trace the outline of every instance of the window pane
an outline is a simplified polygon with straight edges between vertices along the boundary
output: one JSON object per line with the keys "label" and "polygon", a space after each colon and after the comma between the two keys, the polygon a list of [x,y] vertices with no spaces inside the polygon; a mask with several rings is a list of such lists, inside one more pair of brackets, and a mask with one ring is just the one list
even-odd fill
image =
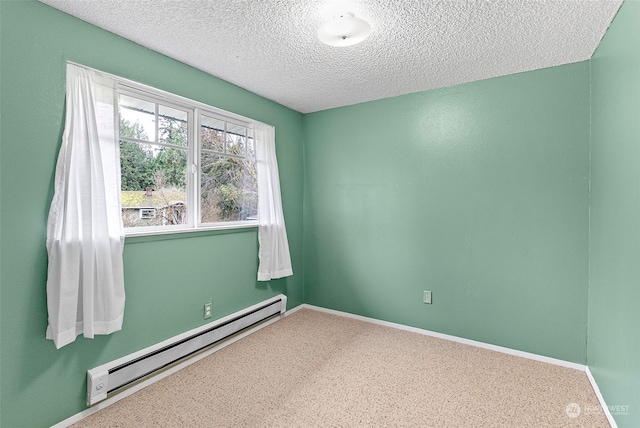
{"label": "window pane", "polygon": [[119,100],[120,124],[120,136],[155,142],[156,141],[155,122],[155,104],[151,102],[146,101],[124,95],[120,95]]}
{"label": "window pane", "polygon": [[169,107],[161,105],[159,107],[159,138],[161,143],[185,147],[188,145],[188,116],[187,112]]}
{"label": "window pane", "polygon": [[254,220],[257,213],[257,188],[255,164],[253,160],[240,159],[207,153],[203,153],[201,157],[201,223]]}
{"label": "window pane", "polygon": [[234,155],[245,156],[246,136],[246,127],[233,124],[227,122],[227,136],[226,140],[227,142],[226,153],[232,154]]}
{"label": "window pane", "polygon": [[126,141],[120,141],[121,186],[121,190],[126,191],[142,191],[153,184],[154,147],[150,144],[142,144]]}
{"label": "window pane", "polygon": [[187,212],[187,177],[186,173],[187,159],[187,150],[168,148],[151,144],[142,144],[125,141],[120,141],[122,219],[125,227],[138,227],[183,224],[188,223]]}
{"label": "window pane", "polygon": [[173,148],[161,147],[155,157],[154,174],[154,185],[159,188],[185,188],[187,180],[186,174],[187,168],[187,151]]}
{"label": "window pane", "polygon": [[224,121],[205,116],[201,116],[201,126],[200,128],[202,148],[222,153],[224,152]]}

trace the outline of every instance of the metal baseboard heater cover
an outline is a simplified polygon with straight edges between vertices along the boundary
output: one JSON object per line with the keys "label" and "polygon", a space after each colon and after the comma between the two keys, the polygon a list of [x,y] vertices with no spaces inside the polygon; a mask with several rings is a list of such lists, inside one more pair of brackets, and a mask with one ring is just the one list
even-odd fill
{"label": "metal baseboard heater cover", "polygon": [[287,297],[281,294],[272,298],[157,344],[87,371],[87,404],[91,406],[107,398],[107,394],[116,393],[133,383],[215,344],[232,335],[256,325],[278,314],[285,314]]}

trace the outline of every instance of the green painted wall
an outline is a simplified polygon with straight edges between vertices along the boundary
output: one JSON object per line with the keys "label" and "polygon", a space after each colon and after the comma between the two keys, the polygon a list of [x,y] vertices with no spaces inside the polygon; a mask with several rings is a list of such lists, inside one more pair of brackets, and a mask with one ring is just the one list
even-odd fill
{"label": "green painted wall", "polygon": [[[43,427],[59,422],[85,408],[85,371],[90,368],[203,324],[203,303],[213,300],[215,317],[222,316],[282,292],[288,295],[290,307],[302,304],[302,204],[303,196],[302,115],[34,1],[1,1],[0,6],[1,48],[1,248],[1,427]],[[153,86],[274,125],[277,133],[277,149],[282,185],[283,202],[295,275],[285,280],[257,284],[257,230],[253,229],[232,233],[204,233],[164,239],[143,238],[127,239],[124,256],[127,298],[124,328],[121,332],[91,340],[78,338],[76,342],[58,350],[44,336],[46,325],[46,297],[45,293],[47,258],[45,246],[46,219],[53,192],[53,175],[63,127],[66,60],[74,61]]]}
{"label": "green painted wall", "polygon": [[609,406],[629,406],[628,409],[611,408],[619,427],[640,427],[640,178],[640,2],[625,2],[591,60],[592,88],[591,195],[589,315],[588,332],[588,364]]}
{"label": "green painted wall", "polygon": [[[305,116],[305,303],[326,307],[579,363],[586,362],[587,283],[588,279],[589,72],[588,61],[314,113]],[[422,304],[422,290],[433,291],[433,305]]]}
{"label": "green painted wall", "polygon": [[[305,302],[589,365],[609,405],[629,406],[629,415],[615,415],[620,427],[640,426],[640,316],[634,305],[640,300],[640,192],[640,146],[636,143],[640,132],[640,3],[625,3],[592,61],[498,78],[310,114],[305,116],[57,11],[35,1],[0,1],[0,220],[0,382],[0,426],[49,426],[85,409],[85,370],[205,323],[201,314],[203,302],[213,300],[216,318],[281,292],[288,295],[291,308]],[[283,199],[295,276],[266,284],[256,283],[257,230],[128,239],[125,248],[127,303],[124,331],[90,340],[82,339],[58,351],[44,336],[46,324],[46,268],[45,229],[55,164],[63,126],[65,60],[74,61],[275,125]],[[589,135],[591,128],[591,222],[589,218]],[[433,305],[420,302],[425,289],[433,291]]]}

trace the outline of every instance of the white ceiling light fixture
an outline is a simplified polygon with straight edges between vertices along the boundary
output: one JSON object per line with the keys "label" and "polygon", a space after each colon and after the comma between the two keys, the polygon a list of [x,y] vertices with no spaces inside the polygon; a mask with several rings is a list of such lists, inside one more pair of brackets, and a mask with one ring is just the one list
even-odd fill
{"label": "white ceiling light fixture", "polygon": [[367,22],[362,19],[354,17],[354,13],[346,12],[335,16],[332,20],[325,23],[318,29],[317,36],[322,42],[330,46],[342,47],[351,46],[361,42],[368,38],[371,31],[371,27]]}

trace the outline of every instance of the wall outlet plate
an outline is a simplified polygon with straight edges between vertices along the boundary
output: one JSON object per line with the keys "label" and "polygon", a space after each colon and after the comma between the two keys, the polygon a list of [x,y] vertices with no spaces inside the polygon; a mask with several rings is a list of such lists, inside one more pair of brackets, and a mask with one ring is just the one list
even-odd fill
{"label": "wall outlet plate", "polygon": [[431,304],[432,302],[432,292],[430,291],[425,291],[427,290],[423,291],[423,302],[426,304]]}
{"label": "wall outlet plate", "polygon": [[206,303],[204,306],[204,319],[207,319],[212,317],[212,303]]}

